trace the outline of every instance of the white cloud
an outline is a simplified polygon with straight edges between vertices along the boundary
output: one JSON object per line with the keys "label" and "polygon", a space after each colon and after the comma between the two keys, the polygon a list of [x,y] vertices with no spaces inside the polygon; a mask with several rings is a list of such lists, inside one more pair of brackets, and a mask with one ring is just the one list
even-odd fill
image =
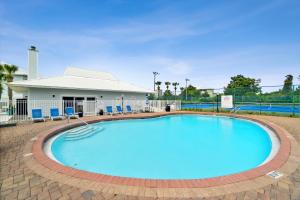
{"label": "white cloud", "polygon": [[192,69],[192,67],[188,62],[187,60],[171,58],[171,57],[152,56],[148,56],[150,57],[144,57],[144,60],[149,60],[154,66],[158,66],[160,71],[164,71],[164,72],[172,75],[181,76],[187,75]]}
{"label": "white cloud", "polygon": [[91,35],[86,34],[82,34],[79,30],[78,32],[70,31],[48,30],[33,30],[4,21],[0,20],[0,24],[1,30],[0,35],[3,37],[12,38],[25,41],[42,43],[46,45],[58,45],[58,47],[68,45],[70,46],[75,44],[78,45],[100,45],[105,44],[105,40],[104,40],[99,37]]}
{"label": "white cloud", "polygon": [[168,66],[167,68],[170,72],[171,73],[178,75],[187,75],[191,70],[191,66],[188,64],[182,61],[178,61],[180,62],[175,62],[175,63]]}

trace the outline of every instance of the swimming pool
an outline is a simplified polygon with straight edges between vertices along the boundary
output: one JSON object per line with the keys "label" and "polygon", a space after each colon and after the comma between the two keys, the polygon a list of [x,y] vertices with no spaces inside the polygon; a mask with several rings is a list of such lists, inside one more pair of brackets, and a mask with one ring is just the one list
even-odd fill
{"label": "swimming pool", "polygon": [[89,137],[84,137],[80,139],[67,139],[68,130],[48,140],[49,151],[47,153],[54,159],[66,166],[87,171],[92,172],[115,176],[154,179],[190,179],[209,178],[237,173],[251,169],[260,165],[270,159],[276,154],[276,148],[278,149],[279,143],[270,130],[254,122],[242,119],[217,116],[187,115],[172,115],[162,117],[145,119],[125,120],[96,123],[89,125],[94,129]]}

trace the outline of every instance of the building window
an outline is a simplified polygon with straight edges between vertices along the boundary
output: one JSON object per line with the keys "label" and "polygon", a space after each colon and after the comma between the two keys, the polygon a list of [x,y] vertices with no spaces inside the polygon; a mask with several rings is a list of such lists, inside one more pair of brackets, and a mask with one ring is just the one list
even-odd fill
{"label": "building window", "polygon": [[87,97],[86,100],[89,101],[95,101],[95,97]]}

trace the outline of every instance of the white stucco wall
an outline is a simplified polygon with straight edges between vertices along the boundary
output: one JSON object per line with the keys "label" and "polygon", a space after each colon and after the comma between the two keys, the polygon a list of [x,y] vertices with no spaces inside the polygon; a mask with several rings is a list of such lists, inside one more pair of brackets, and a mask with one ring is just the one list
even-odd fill
{"label": "white stucco wall", "polygon": [[124,98],[124,99],[128,99],[145,100],[146,98],[146,93],[136,93],[120,92],[100,91],[77,90],[59,89],[43,88],[45,89],[37,88],[29,88],[28,98],[32,100],[62,100],[63,97],[94,97],[98,99],[109,100],[114,100],[121,97],[122,94]]}
{"label": "white stucco wall", "polygon": [[107,91],[99,91],[77,90],[63,89],[59,89],[43,88],[45,89],[37,88],[29,88],[28,95],[28,111],[29,117],[31,114],[31,108],[42,108],[44,116],[49,116],[49,111],[51,107],[55,107],[59,108],[61,114],[62,114],[63,106],[62,101],[63,97],[82,97],[86,100],[87,97],[95,97],[97,102],[98,103],[90,102],[85,102],[84,107],[84,114],[93,114],[94,111],[98,112],[100,109],[104,109],[106,105],[110,105],[114,107],[116,105],[121,103],[121,97],[123,94],[123,99],[125,104],[130,104],[131,100],[138,101],[145,101],[147,97],[146,98],[146,93],[111,92]]}

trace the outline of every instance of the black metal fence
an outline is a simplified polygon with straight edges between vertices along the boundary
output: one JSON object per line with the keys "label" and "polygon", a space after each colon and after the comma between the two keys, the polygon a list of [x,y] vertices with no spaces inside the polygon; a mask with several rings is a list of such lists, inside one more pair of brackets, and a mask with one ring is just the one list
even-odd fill
{"label": "black metal fence", "polygon": [[[208,92],[202,90],[197,93],[197,91],[187,92],[188,95],[183,94],[178,97],[182,99],[182,110],[195,110],[212,111],[217,112],[217,110],[224,112],[247,113],[262,114],[281,115],[296,116],[300,116],[300,85],[293,85],[287,89],[282,86],[264,86],[257,88],[234,88],[226,89],[222,88],[218,89],[212,89]],[[234,105],[232,109],[223,109],[220,104],[222,95],[232,95],[233,99],[233,105]]]}

